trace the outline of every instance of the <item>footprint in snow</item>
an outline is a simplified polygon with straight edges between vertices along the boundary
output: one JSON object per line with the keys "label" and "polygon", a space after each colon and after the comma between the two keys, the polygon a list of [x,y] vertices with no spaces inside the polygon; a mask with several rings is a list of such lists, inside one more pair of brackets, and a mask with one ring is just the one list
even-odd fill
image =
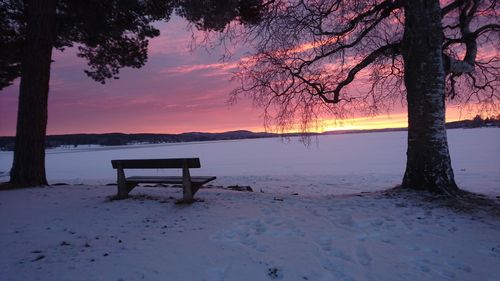
{"label": "footprint in snow", "polygon": [[369,266],[372,260],[371,256],[369,254],[365,248],[365,247],[361,245],[357,245],[355,248],[355,252],[356,258],[358,262],[359,263],[364,266]]}
{"label": "footprint in snow", "polygon": [[318,238],[316,243],[317,243],[320,248],[324,251],[329,252],[332,250],[332,244],[333,238],[330,236],[322,236]]}
{"label": "footprint in snow", "polygon": [[343,260],[348,261],[352,261],[352,257],[350,255],[339,249],[334,248],[332,247],[331,251],[332,255]]}
{"label": "footprint in snow", "polygon": [[214,236],[213,239],[214,239],[220,242],[231,242],[238,243],[247,247],[249,247],[261,252],[266,251],[264,247],[258,244],[257,237],[261,236],[267,232],[267,226],[259,220],[254,219],[242,221],[236,224],[232,227]]}
{"label": "footprint in snow", "polygon": [[472,270],[471,266],[457,262],[451,261],[447,263],[449,264],[448,265],[453,268],[469,273],[473,271]]}

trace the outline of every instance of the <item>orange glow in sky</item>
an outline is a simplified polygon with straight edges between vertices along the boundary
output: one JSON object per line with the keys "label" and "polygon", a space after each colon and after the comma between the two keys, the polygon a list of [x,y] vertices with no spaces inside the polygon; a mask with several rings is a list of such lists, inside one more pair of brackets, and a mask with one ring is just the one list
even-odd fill
{"label": "orange glow in sky", "polygon": [[361,117],[344,120],[343,121],[325,120],[323,121],[324,127],[323,131],[350,130],[382,129],[383,128],[396,128],[407,127],[407,116],[404,114],[393,114],[389,116],[384,115],[369,117]]}
{"label": "orange glow in sky", "polygon": [[[328,119],[319,120],[317,127],[310,130],[313,132],[340,131],[343,130],[368,130],[375,129],[398,128],[406,128],[408,125],[406,113],[396,113],[392,114],[384,114],[373,116],[350,118],[342,120]],[[463,114],[457,107],[449,107],[446,116],[446,121],[449,122],[472,118],[473,116]],[[296,132],[299,130],[292,130],[289,132]]]}
{"label": "orange glow in sky", "polygon": [[[407,118],[407,114],[397,113],[399,114],[392,114],[388,115],[386,114],[370,117],[361,117],[349,119],[343,121],[338,124],[334,121],[322,121],[325,125],[324,131],[347,130],[365,130],[372,129],[395,128],[404,128],[408,126]],[[472,118],[472,116],[464,115],[458,108],[454,107],[450,107],[447,109],[446,120],[447,122],[451,122],[465,119]]]}

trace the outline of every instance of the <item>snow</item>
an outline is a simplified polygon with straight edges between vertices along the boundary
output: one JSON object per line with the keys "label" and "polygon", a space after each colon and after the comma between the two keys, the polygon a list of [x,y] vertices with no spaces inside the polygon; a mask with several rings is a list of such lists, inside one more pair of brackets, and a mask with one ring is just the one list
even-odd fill
{"label": "snow", "polygon": [[[295,140],[283,143],[276,139],[266,139],[166,145],[144,145],[110,148],[97,147],[49,150],[47,156],[47,171],[51,182],[65,181],[71,185],[0,191],[0,280],[16,281],[45,280],[302,280],[473,280],[500,281],[500,219],[484,210],[459,212],[411,195],[386,196],[381,193],[357,193],[389,188],[399,183],[403,174],[406,132],[342,135],[319,137],[318,143],[306,148]],[[189,205],[175,205],[175,199],[181,198],[181,190],[177,188],[138,187],[131,192],[132,198],[112,202],[107,198],[116,192],[116,186],[107,186],[103,183],[114,182],[115,173],[108,160],[118,158],[201,157],[202,167],[196,174],[215,175],[219,178],[212,188],[201,189],[196,196],[202,201]],[[448,131],[452,160],[459,185],[463,188],[498,197],[500,184],[500,128],[481,129]],[[256,192],[237,192],[219,188],[228,184],[251,185]],[[12,155],[3,151],[0,155],[0,171],[7,171]]]}
{"label": "snow", "polygon": [[252,280],[488,280],[500,280],[500,220],[487,214],[464,214],[405,198],[389,198],[379,195],[314,197],[228,191],[216,189],[202,189],[197,196],[204,201],[188,205],[174,205],[174,198],[181,198],[180,189],[139,187],[132,199],[108,202],[105,197],[115,192],[115,186],[75,186],[2,191],[0,211],[2,250],[0,254],[0,276],[5,280]]}

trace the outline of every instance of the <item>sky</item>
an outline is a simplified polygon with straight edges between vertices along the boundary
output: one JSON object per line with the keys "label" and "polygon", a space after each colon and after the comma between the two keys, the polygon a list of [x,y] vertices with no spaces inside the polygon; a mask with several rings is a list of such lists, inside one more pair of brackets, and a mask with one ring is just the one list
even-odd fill
{"label": "sky", "polygon": [[[192,48],[192,34],[184,20],[174,16],[170,22],[159,24],[161,36],[150,40],[149,59],[145,66],[140,69],[123,69],[119,75],[120,79],[109,81],[104,85],[96,82],[86,76],[83,71],[86,67],[86,62],[76,56],[76,49],[68,49],[64,52],[54,51],[49,94],[49,115],[47,131],[49,135],[55,134],[120,132],[125,133],[175,133],[199,131],[206,132],[218,132],[238,130],[265,131],[262,110],[253,106],[251,100],[243,97],[239,98],[237,104],[232,105],[228,103],[230,93],[236,86],[235,82],[230,81],[235,65],[234,61],[221,62],[220,58],[223,53],[221,49]],[[317,129],[323,131],[343,129],[365,129],[403,127],[407,125],[405,108],[395,108],[391,113],[368,117],[358,116],[340,123],[330,120],[324,120],[323,126]],[[17,79],[13,85],[0,91],[0,136],[15,136],[19,81]],[[447,120],[452,121],[464,116],[456,109],[448,109]]]}

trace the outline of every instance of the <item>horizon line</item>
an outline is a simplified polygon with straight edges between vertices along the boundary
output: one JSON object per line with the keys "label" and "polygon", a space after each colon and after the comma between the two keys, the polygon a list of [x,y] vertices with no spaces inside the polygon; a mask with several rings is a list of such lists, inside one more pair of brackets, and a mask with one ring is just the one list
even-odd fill
{"label": "horizon line", "polygon": [[[118,132],[94,133],[83,132],[79,133],[49,134],[48,133],[47,137],[55,136],[78,135],[108,135],[112,134],[131,135],[173,135],[192,134],[196,133],[205,134],[222,134],[227,133],[238,132],[243,131],[255,134],[273,134],[278,136],[283,135],[305,135],[310,134],[317,135],[333,133],[350,133],[363,132],[390,131],[400,131],[407,130],[408,126],[403,127],[391,127],[377,128],[355,129],[349,129],[329,130],[318,132],[319,131],[298,132],[300,131],[284,132],[258,131],[254,131],[243,129],[238,130],[220,131],[216,132],[198,131],[190,131],[178,133],[164,133],[142,132],[138,133],[134,132],[130,133]],[[6,136],[0,136],[1,138],[8,137],[17,137],[14,135],[10,135]],[[461,122],[459,121],[453,121],[449,122],[446,122],[446,124],[456,122]],[[449,129],[456,129],[454,128],[446,128]],[[466,119],[461,121],[467,121]]]}

